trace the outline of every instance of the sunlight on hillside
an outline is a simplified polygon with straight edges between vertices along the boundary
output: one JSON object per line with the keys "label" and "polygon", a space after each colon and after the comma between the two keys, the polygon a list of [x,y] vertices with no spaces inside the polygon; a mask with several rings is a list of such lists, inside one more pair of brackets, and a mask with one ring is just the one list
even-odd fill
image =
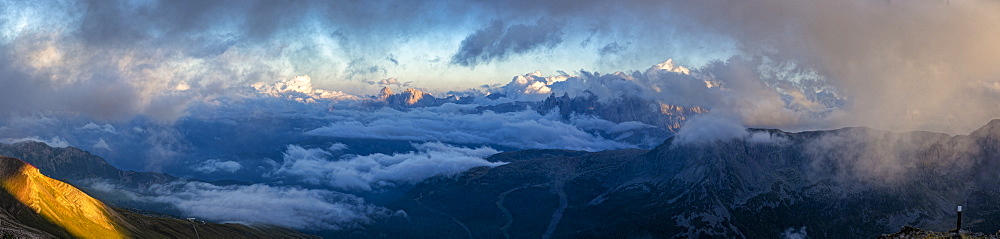
{"label": "sunlight on hillside", "polygon": [[3,181],[3,188],[12,194],[17,200],[26,205],[51,222],[63,228],[75,237],[82,238],[126,238],[123,229],[112,220],[108,207],[102,203],[68,184],[47,177],[41,174],[37,168],[26,164],[15,174]]}

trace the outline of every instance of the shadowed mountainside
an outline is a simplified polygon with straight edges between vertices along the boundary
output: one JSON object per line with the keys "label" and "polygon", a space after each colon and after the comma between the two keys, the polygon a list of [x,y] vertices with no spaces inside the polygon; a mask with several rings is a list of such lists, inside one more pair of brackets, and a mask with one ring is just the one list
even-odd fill
{"label": "shadowed mountainside", "polygon": [[453,238],[507,238],[536,237],[551,238],[685,237],[772,238],[794,230],[806,233],[812,238],[870,238],[897,231],[901,226],[912,225],[937,231],[952,230],[955,205],[966,205],[966,231],[992,232],[1000,228],[1000,164],[1000,120],[995,120],[971,134],[954,136],[927,132],[895,133],[863,128],[791,133],[774,130],[750,129],[745,137],[701,142],[678,142],[674,137],[653,150],[621,150],[590,153],[559,150],[538,150],[511,152],[494,155],[489,159],[511,162],[494,168],[476,168],[454,178],[438,177],[421,183],[389,207],[407,212],[407,218],[395,218],[341,234],[348,237],[406,237],[414,234]]}

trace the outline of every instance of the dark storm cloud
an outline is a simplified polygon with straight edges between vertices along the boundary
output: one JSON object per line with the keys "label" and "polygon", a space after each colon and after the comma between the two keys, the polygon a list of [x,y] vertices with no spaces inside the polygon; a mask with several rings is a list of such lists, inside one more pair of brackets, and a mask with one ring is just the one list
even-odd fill
{"label": "dark storm cloud", "polygon": [[452,58],[451,63],[471,67],[496,61],[502,61],[513,55],[523,54],[534,50],[552,48],[564,41],[562,29],[566,23],[544,18],[537,21],[534,25],[518,24],[508,26],[502,21],[496,20],[470,35],[462,42],[458,51]]}
{"label": "dark storm cloud", "polygon": [[620,44],[617,42],[612,42],[598,49],[598,54],[604,56],[606,55],[617,54],[627,49],[629,44]]}

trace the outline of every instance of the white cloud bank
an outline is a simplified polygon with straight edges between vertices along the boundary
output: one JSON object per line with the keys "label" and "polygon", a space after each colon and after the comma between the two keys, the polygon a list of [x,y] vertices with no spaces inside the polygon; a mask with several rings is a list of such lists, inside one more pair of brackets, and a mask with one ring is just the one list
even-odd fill
{"label": "white cloud bank", "polygon": [[211,221],[234,222],[283,226],[294,229],[320,230],[329,229],[336,230],[352,227],[369,222],[375,217],[391,214],[389,210],[368,204],[361,198],[351,195],[331,191],[290,187],[269,186],[262,184],[226,186],[218,186],[201,182],[176,181],[171,183],[150,185],[147,195],[133,195],[137,200],[170,204],[180,211],[183,215]]}
{"label": "white cloud bank", "polygon": [[446,104],[440,107],[420,108],[403,111],[386,108],[371,112],[340,111],[329,126],[305,132],[309,135],[352,138],[363,138],[424,141],[436,141],[467,144],[495,144],[517,148],[551,148],[593,151],[639,147],[603,137],[595,132],[616,133],[623,131],[650,126],[635,122],[616,123],[590,117],[575,117],[564,123],[559,114],[551,113],[543,115],[533,110],[503,113],[488,111],[480,113],[470,113],[477,105],[464,105]]}
{"label": "white cloud bank", "polygon": [[383,154],[376,154],[361,156],[353,155],[335,159],[332,152],[342,147],[331,147],[330,151],[318,148],[305,148],[295,145],[289,145],[283,154],[284,162],[273,172],[272,176],[297,178],[302,182],[318,185],[323,185],[339,189],[369,191],[378,187],[402,184],[412,184],[434,176],[443,175],[454,175],[465,171],[471,168],[483,166],[493,167],[505,164],[501,162],[488,162],[483,158],[500,152],[488,147],[474,148],[466,148],[453,146],[441,143],[431,143],[415,144],[416,152],[401,153],[389,155]]}
{"label": "white cloud bank", "polygon": [[357,96],[352,95],[339,91],[332,91],[314,88],[312,84],[312,79],[308,76],[304,75],[281,81],[271,84],[267,84],[263,82],[253,83],[252,87],[261,93],[270,95],[276,97],[286,98],[305,103],[315,103],[319,100],[325,99],[334,100],[359,100]]}
{"label": "white cloud bank", "polygon": [[195,171],[203,173],[226,172],[233,173],[243,168],[240,163],[233,161],[225,161],[218,159],[208,159],[196,165],[191,167]]}

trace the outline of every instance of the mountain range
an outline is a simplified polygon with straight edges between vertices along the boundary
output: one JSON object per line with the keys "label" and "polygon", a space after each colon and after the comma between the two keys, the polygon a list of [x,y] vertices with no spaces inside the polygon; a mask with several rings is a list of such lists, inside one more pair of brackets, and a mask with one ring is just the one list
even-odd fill
{"label": "mountain range", "polygon": [[178,178],[163,173],[124,171],[111,165],[101,157],[75,147],[68,147],[62,148],[50,146],[40,142],[27,141],[13,144],[0,144],[0,155],[17,158],[36,166],[46,175],[58,180],[70,182],[99,179],[112,181],[123,186],[134,188],[143,187],[152,184],[169,182]]}
{"label": "mountain range", "polygon": [[[498,113],[514,112],[533,109],[541,114],[546,114],[555,109],[563,120],[568,120],[575,115],[582,115],[593,116],[613,122],[618,123],[634,121],[655,126],[670,133],[676,133],[687,118],[695,115],[707,113],[708,109],[696,106],[688,107],[659,103],[653,100],[639,97],[629,97],[625,96],[603,99],[589,91],[584,91],[582,95],[570,97],[568,93],[558,96],[554,93],[540,101],[523,100],[493,104],[486,104],[477,106],[475,112],[468,113],[481,113],[488,110]],[[385,107],[403,110],[411,108],[438,106],[448,103],[461,104],[472,104],[476,102],[475,96],[460,97],[455,95],[450,95],[444,98],[436,98],[431,94],[412,88],[408,88],[399,93],[395,93],[388,87],[384,87],[379,93],[363,103],[367,108],[374,109]],[[508,98],[504,93],[495,93],[484,97],[493,100]]]}
{"label": "mountain range", "polygon": [[[438,176],[405,188],[393,198],[379,200],[379,205],[399,213],[322,235],[326,237],[372,238],[442,237],[447,238],[502,238],[541,237],[545,238],[680,237],[770,238],[778,236],[805,235],[814,238],[869,238],[898,231],[903,226],[914,226],[935,231],[953,230],[956,204],[965,206],[963,229],[974,232],[995,232],[998,228],[1000,188],[1000,120],[994,120],[965,136],[928,132],[891,132],[859,127],[820,131],[788,132],[772,129],[748,129],[739,137],[699,139],[674,136],[652,149],[631,149],[594,152],[563,150],[524,150],[499,153],[486,158],[490,161],[508,163],[497,167],[477,167],[455,176]],[[103,159],[73,147],[53,148],[37,142],[0,145],[0,154],[22,157],[39,168],[41,173],[72,182],[98,177],[140,187],[174,178],[166,174],[125,172],[108,165]],[[26,226],[24,232],[45,232],[56,236],[72,234],[66,230],[52,233],[51,226],[33,226],[22,214],[43,218],[18,204],[4,206],[15,221]],[[25,167],[13,162],[5,175],[16,175]],[[140,215],[117,209],[105,210],[123,215]],[[8,204],[18,193],[8,193]]]}
{"label": "mountain range", "polygon": [[966,231],[994,232],[999,228],[1000,175],[996,174],[1000,160],[1000,120],[995,120],[970,134],[954,136],[928,132],[895,133],[865,128],[846,128],[835,130],[792,133],[777,130],[749,129],[744,137],[697,142],[674,138],[651,150],[621,150],[598,152],[555,150],[530,150],[500,153],[488,159],[511,163],[493,168],[476,168],[456,177],[438,177],[419,184],[390,206],[407,212],[407,217],[388,220],[341,234],[350,237],[405,237],[413,234],[452,238],[516,238],[527,237],[560,238],[678,237],[771,238],[785,234],[805,234],[813,238],[868,238],[895,232],[903,225],[912,225],[938,231],[953,229],[956,205],[965,205]]}

